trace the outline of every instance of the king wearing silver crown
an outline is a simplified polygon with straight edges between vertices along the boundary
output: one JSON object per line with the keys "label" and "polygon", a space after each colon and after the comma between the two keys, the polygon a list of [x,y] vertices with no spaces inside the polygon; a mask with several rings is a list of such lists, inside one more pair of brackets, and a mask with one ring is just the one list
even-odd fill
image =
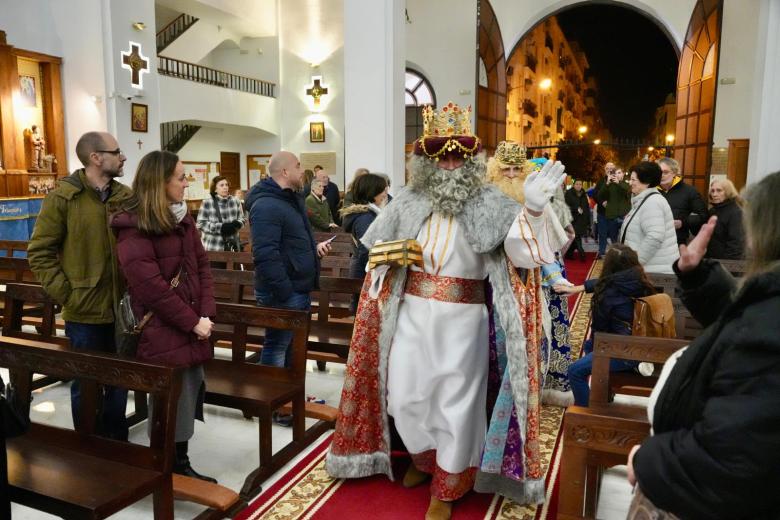
{"label": "king wearing silver crown", "polygon": [[[410,184],[386,207],[361,239],[369,250],[379,243],[416,240],[422,253],[420,262],[376,264],[368,273],[359,303],[334,436],[325,467],[332,477],[353,478],[383,473],[393,478],[390,459],[390,417],[413,461],[402,482],[409,487],[431,480],[431,501],[426,518],[450,518],[453,502],[472,489],[505,495],[520,503],[541,503],[544,499],[544,477],[539,448],[541,356],[536,342],[526,342],[526,326],[518,309],[522,291],[515,267],[533,268],[548,263],[568,238],[548,206],[550,197],[565,175],[562,164],[550,162],[524,180],[525,205],[519,204],[485,181],[486,165],[479,138],[471,133],[471,111],[450,103],[437,111],[427,107],[424,113],[424,135],[417,140],[409,160]],[[504,359],[491,359],[490,340],[493,316],[489,309],[496,309],[507,337]],[[509,417],[487,414],[494,407],[504,373],[511,389],[502,393],[516,412]],[[501,432],[495,439],[490,432]]]}

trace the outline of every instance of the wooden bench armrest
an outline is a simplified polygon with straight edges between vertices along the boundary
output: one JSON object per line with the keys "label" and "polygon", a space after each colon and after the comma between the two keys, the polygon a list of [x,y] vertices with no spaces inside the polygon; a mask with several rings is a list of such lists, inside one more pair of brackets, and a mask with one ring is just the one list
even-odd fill
{"label": "wooden bench armrest", "polygon": [[614,359],[643,362],[658,363],[664,363],[673,353],[689,344],[689,341],[677,339],[620,335],[596,332],[594,338],[593,361],[590,403],[607,403],[609,399],[610,377],[610,361]]}
{"label": "wooden bench armrest", "polygon": [[176,474],[172,474],[173,484],[174,498],[181,500],[189,501],[222,511],[227,511],[240,500],[239,494],[232,490],[224,486],[198,479]]}

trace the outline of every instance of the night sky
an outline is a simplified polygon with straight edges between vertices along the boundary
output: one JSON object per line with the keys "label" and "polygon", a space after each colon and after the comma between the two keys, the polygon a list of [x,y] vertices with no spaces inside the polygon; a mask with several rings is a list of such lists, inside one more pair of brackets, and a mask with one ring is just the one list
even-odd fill
{"label": "night sky", "polygon": [[597,103],[604,123],[614,137],[645,137],[654,123],[655,108],[663,104],[667,94],[674,92],[676,81],[678,61],[673,45],[668,38],[654,22],[631,9],[614,6],[596,5],[572,8],[558,14],[558,21],[568,40],[578,41],[588,60],[590,66],[589,73],[595,77],[597,84]]}

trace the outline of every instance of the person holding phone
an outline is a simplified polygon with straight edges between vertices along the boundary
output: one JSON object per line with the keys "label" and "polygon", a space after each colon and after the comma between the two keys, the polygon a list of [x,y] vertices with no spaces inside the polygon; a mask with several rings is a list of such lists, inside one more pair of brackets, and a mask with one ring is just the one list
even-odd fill
{"label": "person holding phone", "polygon": [[[605,222],[606,235],[602,240],[600,232],[599,249],[600,256],[604,256],[604,252],[601,248],[602,241],[605,245],[607,238],[613,244],[618,242],[618,233],[623,223],[625,217],[631,208],[631,193],[629,184],[624,179],[624,171],[617,167],[608,172],[606,182],[603,188],[598,191],[597,198],[597,202],[604,211],[603,215]],[[602,214],[599,218],[601,221]]]}
{"label": "person holding phone", "polygon": [[[273,155],[269,163],[270,176],[255,185],[247,197],[246,205],[249,212],[252,235],[252,250],[255,268],[255,293],[257,304],[261,306],[309,311],[311,303],[310,293],[318,288],[320,264],[319,259],[329,253],[331,246],[327,241],[316,244],[301,193],[303,188],[304,172],[297,157],[290,152],[280,151]],[[290,366],[289,348],[292,338],[292,331],[267,328],[260,364],[274,366]],[[292,416],[274,413],[274,420],[278,425],[291,426]]]}

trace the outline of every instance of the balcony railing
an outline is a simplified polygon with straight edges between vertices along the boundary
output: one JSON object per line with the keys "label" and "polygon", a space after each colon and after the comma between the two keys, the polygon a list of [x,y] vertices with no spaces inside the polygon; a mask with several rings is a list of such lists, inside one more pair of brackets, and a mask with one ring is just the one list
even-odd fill
{"label": "balcony railing", "polygon": [[160,74],[201,83],[269,97],[275,97],[275,83],[238,75],[183,61],[165,57],[158,56],[158,70]]}
{"label": "balcony railing", "polygon": [[184,12],[156,34],[156,47],[158,53],[162,51],[196,22],[199,19]]}

